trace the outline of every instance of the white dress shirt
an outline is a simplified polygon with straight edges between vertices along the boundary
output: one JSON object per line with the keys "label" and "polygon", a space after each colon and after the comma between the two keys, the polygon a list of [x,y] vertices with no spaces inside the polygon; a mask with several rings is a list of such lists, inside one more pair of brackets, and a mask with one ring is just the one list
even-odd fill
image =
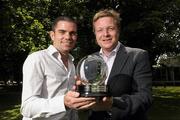
{"label": "white dress shirt", "polygon": [[[68,64],[68,68],[66,68],[61,59],[61,56],[54,46],[50,45],[47,49],[36,52],[33,53],[28,56],[24,63],[23,68],[23,84],[22,97],[21,112],[23,116],[23,120],[71,120],[71,118],[70,117],[73,117],[73,120],[75,120],[75,116],[76,114],[74,110],[66,110],[64,103],[64,95],[72,86],[75,82],[74,78],[75,74],[75,67],[73,63],[73,57],[69,54]],[[70,115],[70,114],[67,113],[71,113],[71,116]]]}
{"label": "white dress shirt", "polygon": [[117,52],[118,51],[120,46],[120,42],[118,42],[117,46],[113,49],[109,55],[110,56],[107,56],[104,54],[102,49],[100,49],[100,53],[99,51],[101,57],[103,58],[106,63],[108,67],[108,73],[107,77],[105,81],[105,83],[106,85],[110,74],[110,72],[112,68],[112,66],[114,62]]}

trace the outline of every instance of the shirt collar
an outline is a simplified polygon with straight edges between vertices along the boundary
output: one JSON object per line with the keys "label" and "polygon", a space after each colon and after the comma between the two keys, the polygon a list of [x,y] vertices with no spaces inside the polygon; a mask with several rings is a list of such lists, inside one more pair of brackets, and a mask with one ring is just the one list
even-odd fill
{"label": "shirt collar", "polygon": [[[119,40],[118,43],[114,49],[112,50],[110,54],[115,53],[116,54],[119,49],[120,45],[120,44]],[[101,54],[99,55],[104,55],[103,50],[102,52],[102,48],[101,48],[99,53]]]}
{"label": "shirt collar", "polygon": [[[48,52],[51,53],[49,54],[55,57],[58,57],[58,54],[61,58],[61,54],[59,54],[59,51],[52,45],[51,44],[48,48]],[[69,55],[69,59],[73,61],[74,61],[74,57],[70,54]]]}

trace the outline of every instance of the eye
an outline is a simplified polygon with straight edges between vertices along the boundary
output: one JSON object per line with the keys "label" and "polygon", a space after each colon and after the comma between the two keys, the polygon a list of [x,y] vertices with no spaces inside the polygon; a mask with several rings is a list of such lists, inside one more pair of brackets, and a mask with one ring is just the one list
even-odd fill
{"label": "eye", "polygon": [[58,32],[63,35],[64,34],[67,32],[64,30],[59,30]]}
{"label": "eye", "polygon": [[108,31],[112,31],[116,29],[114,27],[110,27],[109,26]]}
{"label": "eye", "polygon": [[75,31],[68,33],[72,36],[77,36],[77,32],[73,32]]}
{"label": "eye", "polygon": [[96,32],[102,32],[104,30],[102,29],[97,29]]}

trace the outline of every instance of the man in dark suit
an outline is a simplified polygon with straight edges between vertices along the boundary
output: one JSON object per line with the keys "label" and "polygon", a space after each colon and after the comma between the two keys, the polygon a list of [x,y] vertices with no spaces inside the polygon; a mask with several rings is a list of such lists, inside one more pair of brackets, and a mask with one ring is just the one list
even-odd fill
{"label": "man in dark suit", "polygon": [[152,74],[147,51],[141,49],[135,48],[126,47],[121,43],[119,42],[120,24],[120,19],[119,15],[116,11],[112,10],[105,9],[100,11],[96,13],[93,19],[93,28],[96,38],[97,44],[101,47],[100,52],[94,54],[99,54],[105,61],[108,67],[109,72],[108,73],[108,77],[106,81],[107,86],[109,86],[109,90],[111,97],[105,97],[93,107],[90,113],[89,118],[91,120],[132,120],[147,120],[146,114],[152,103],[151,86],[152,88]]}

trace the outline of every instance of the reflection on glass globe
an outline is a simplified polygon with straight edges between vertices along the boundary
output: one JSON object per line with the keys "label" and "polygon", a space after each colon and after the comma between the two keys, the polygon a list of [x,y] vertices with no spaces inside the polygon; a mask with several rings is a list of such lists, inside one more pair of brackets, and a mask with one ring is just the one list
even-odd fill
{"label": "reflection on glass globe", "polygon": [[88,55],[79,61],[76,69],[77,75],[80,79],[82,83],[82,85],[77,86],[77,90],[80,94],[80,96],[84,96],[86,97],[90,96],[99,97],[107,96],[108,92],[108,89],[106,85],[105,86],[105,81],[107,77],[107,74],[108,70],[107,66],[102,57],[95,55]]}
{"label": "reflection on glass globe", "polygon": [[107,77],[107,66],[106,64],[102,58],[102,57],[95,55],[89,55],[80,60],[77,66],[77,71],[76,69],[77,74],[80,78],[82,80],[83,84],[94,85],[104,85],[105,83],[105,81]]}

